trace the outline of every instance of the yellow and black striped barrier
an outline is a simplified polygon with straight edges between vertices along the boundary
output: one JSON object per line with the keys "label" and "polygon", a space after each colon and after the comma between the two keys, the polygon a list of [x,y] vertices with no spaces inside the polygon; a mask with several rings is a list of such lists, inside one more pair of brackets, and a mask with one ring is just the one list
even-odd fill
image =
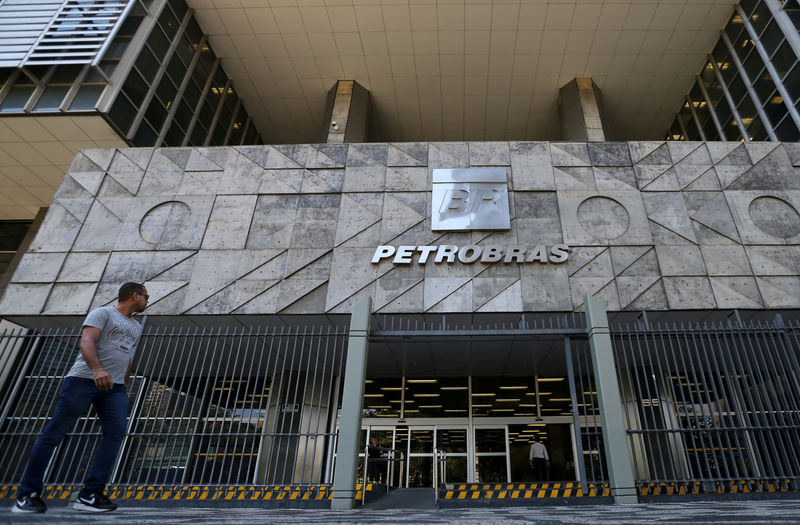
{"label": "yellow and black striped barrier", "polygon": [[[106,490],[107,497],[116,500],[140,501],[144,503],[174,502],[189,503],[220,502],[242,502],[266,503],[273,502],[287,504],[311,504],[315,502],[328,504],[331,497],[331,485],[302,486],[292,485],[242,486],[176,485],[109,485]],[[68,500],[81,489],[81,485],[46,485],[43,496],[47,500]],[[17,485],[0,485],[0,499],[12,498],[16,495]],[[356,487],[356,499],[361,500],[363,487],[360,482]],[[368,493],[375,490],[376,486],[369,482],[366,488]]]}
{"label": "yellow and black striped barrier", "polygon": [[480,500],[487,501],[559,498],[607,497],[611,494],[608,484],[569,482],[550,482],[548,483],[512,483],[480,484],[447,484],[442,499],[456,501]]}
{"label": "yellow and black striped barrier", "polygon": [[715,494],[738,494],[779,493],[798,492],[800,487],[790,479],[780,479],[776,480],[744,480],[693,482],[670,482],[650,483],[646,482],[638,484],[639,496],[669,496]]}

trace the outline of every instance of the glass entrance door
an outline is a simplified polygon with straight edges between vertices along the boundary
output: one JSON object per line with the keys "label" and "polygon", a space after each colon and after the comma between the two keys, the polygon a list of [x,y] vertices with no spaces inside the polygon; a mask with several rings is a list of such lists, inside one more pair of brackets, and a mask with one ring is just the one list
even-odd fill
{"label": "glass entrance door", "polygon": [[408,458],[407,487],[433,487],[433,466],[434,428],[409,427],[408,450]]}
{"label": "glass entrance door", "polygon": [[505,425],[496,427],[475,427],[474,435],[475,482],[482,483],[507,482],[511,481],[509,461],[507,428]]}
{"label": "glass entrance door", "polygon": [[444,468],[444,478],[439,482],[456,483],[468,482],[468,459],[469,455],[468,451],[467,428],[436,428],[436,448],[445,452]]}

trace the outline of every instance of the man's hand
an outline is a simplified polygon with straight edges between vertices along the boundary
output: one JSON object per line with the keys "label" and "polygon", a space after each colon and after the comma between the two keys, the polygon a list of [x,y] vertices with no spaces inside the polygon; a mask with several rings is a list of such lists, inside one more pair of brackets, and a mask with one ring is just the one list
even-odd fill
{"label": "man's hand", "polygon": [[103,368],[99,368],[92,371],[95,384],[99,390],[106,391],[113,389],[113,381],[109,373]]}

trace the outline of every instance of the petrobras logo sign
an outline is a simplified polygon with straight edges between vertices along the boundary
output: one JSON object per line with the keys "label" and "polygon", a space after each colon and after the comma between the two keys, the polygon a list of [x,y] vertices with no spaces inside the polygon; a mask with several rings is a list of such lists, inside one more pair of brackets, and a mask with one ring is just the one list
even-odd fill
{"label": "petrobras logo sign", "polygon": [[510,230],[510,216],[507,185],[507,168],[465,168],[463,169],[434,169],[432,183],[432,231]]}
{"label": "petrobras logo sign", "polygon": [[558,244],[550,247],[541,245],[531,247],[515,246],[488,245],[484,246],[474,245],[459,246],[453,245],[398,246],[384,245],[378,246],[372,258],[372,263],[377,264],[385,259],[390,260],[395,264],[425,264],[430,260],[435,264],[460,262],[466,264],[478,262],[485,263],[530,263],[557,264],[565,262],[568,258],[571,250],[567,245]]}
{"label": "petrobras logo sign", "polygon": [[[431,219],[432,217],[432,231],[510,230],[510,217],[506,168],[462,168],[458,169],[433,169]],[[471,244],[466,246],[446,245],[403,245],[399,246],[383,245],[377,247],[372,258],[372,265],[387,261],[398,265],[415,263],[423,265],[430,261],[436,264],[451,264],[456,263],[469,264],[479,262],[485,264],[524,264],[528,263],[559,264],[568,260],[571,249],[565,244],[527,246],[475,245]]]}

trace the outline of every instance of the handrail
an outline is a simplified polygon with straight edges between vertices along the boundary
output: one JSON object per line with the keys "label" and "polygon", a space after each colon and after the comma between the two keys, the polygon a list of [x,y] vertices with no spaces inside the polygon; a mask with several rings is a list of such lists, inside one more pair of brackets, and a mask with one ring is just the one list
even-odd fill
{"label": "handrail", "polygon": [[[370,461],[377,462],[385,462],[391,464],[397,461],[400,461],[400,479],[402,479],[406,460],[403,450],[399,449],[395,449],[380,447],[376,447],[383,453],[388,451],[389,455],[378,458],[369,458],[369,445],[366,445],[364,449],[364,462],[363,473],[362,496],[361,500],[362,507],[365,503],[365,500],[368,480],[367,480],[369,464]],[[386,484],[387,492],[389,492],[390,488],[390,481],[387,476]],[[399,459],[394,456],[395,452],[399,454]]]}
{"label": "handrail", "polygon": [[439,470],[441,467],[441,483],[446,483],[446,466],[447,456],[446,451],[438,448],[434,448],[434,459],[433,484],[435,496],[435,503],[438,507],[439,501]]}

